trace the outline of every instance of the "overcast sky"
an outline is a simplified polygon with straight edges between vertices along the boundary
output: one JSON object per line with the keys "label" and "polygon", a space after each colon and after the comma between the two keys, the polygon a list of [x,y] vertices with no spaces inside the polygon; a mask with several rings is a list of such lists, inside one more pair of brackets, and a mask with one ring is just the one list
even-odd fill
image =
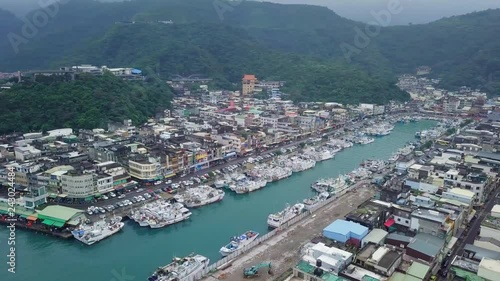
{"label": "overcast sky", "polygon": [[425,23],[445,17],[464,14],[476,11],[485,10],[489,8],[500,8],[500,0],[265,0],[265,1],[278,3],[307,4],[325,6],[331,9],[341,16],[358,21],[368,22],[373,20],[372,11],[378,12],[384,9],[387,10],[387,5],[391,2],[399,2],[403,10],[398,14],[392,16],[391,25],[396,25],[412,23]]}
{"label": "overcast sky", "polygon": [[[413,23],[413,24],[430,22],[445,17],[483,10],[490,8],[500,8],[500,0],[264,0],[269,2],[299,4],[297,3],[325,6],[331,9],[341,16],[354,20],[368,22],[373,20],[372,12],[377,12],[383,10],[387,10],[387,6],[389,2],[396,1],[401,3],[402,10],[399,14],[392,15],[390,24],[395,25]],[[31,9],[39,7],[39,3],[45,3],[58,0],[0,0],[0,7],[11,11],[18,15],[22,15]],[[103,1],[121,1],[119,0],[100,0]]]}

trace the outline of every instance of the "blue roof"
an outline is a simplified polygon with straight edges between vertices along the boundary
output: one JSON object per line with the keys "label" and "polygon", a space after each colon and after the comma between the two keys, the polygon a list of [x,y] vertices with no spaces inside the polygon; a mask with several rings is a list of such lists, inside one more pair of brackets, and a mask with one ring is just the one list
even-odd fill
{"label": "blue roof", "polygon": [[133,74],[140,74],[143,72],[141,70],[137,69],[132,69],[131,72]]}
{"label": "blue roof", "polygon": [[361,225],[357,223],[340,219],[338,219],[326,227],[323,231],[328,231],[338,233],[345,235],[350,234],[348,233],[353,233],[360,236],[364,234],[368,231],[368,228]]}

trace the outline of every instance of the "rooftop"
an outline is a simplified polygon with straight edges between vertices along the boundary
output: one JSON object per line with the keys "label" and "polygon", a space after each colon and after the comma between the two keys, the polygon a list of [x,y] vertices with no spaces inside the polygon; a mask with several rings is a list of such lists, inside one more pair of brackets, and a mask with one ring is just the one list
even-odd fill
{"label": "rooftop", "polygon": [[[297,264],[296,268],[303,272],[308,273],[306,274],[314,275],[315,266],[312,265],[307,262],[303,261],[301,261]],[[324,281],[349,281],[349,280],[327,272],[324,272],[322,276],[319,278]]]}
{"label": "rooftop", "polygon": [[466,244],[464,248],[464,250],[475,253],[474,259],[478,259],[479,260],[483,258],[484,257],[494,259],[500,259],[500,253],[496,251],[491,250],[482,248],[474,245],[472,244]]}
{"label": "rooftop", "polygon": [[445,241],[435,236],[428,234],[420,233],[415,236],[415,240],[411,242],[408,246],[408,248],[410,248],[414,250],[424,254],[428,256],[436,256],[443,247]]}
{"label": "rooftop", "polygon": [[421,263],[417,262],[413,262],[409,268],[408,267],[407,273],[408,275],[419,278],[420,280],[424,280],[425,277],[430,269],[430,267]]}
{"label": "rooftop", "polygon": [[375,228],[366,235],[363,240],[366,241],[370,241],[376,243],[377,243],[384,240],[388,234],[388,232],[384,230],[376,228]]}
{"label": "rooftop", "polygon": [[351,264],[343,271],[341,272],[347,276],[356,280],[371,281],[378,281],[387,280],[387,278],[373,272],[361,267]]}
{"label": "rooftop", "polygon": [[399,234],[395,233],[391,233],[385,238],[388,239],[404,242],[410,243],[412,241],[412,237],[406,236]]}
{"label": "rooftop", "polygon": [[413,217],[417,217],[429,220],[443,223],[446,219],[447,218],[447,214],[434,210],[427,209],[423,208],[418,209],[411,213]]}
{"label": "rooftop", "polygon": [[390,281],[421,281],[423,280],[409,275],[407,275],[399,272],[395,272],[391,277],[389,280]]}
{"label": "rooftop", "polygon": [[46,207],[42,210],[38,211],[38,214],[41,215],[49,217],[57,218],[65,221],[69,220],[76,215],[82,212],[81,210],[76,209],[58,205],[54,205],[52,206],[48,206]]}
{"label": "rooftop", "polygon": [[466,270],[460,268],[454,267],[451,268],[451,269],[455,274],[458,277],[462,278],[462,280],[479,281],[486,281],[484,278],[480,277],[476,274]]}
{"label": "rooftop", "polygon": [[346,235],[350,233],[355,233],[360,235],[364,233],[367,229],[367,228],[357,223],[340,219],[337,219],[332,223],[325,228],[324,231],[328,231],[337,232]]}
{"label": "rooftop", "polygon": [[494,217],[490,215],[488,217],[487,215],[481,223],[481,226],[483,226],[498,230],[500,230],[500,218]]}
{"label": "rooftop", "polygon": [[460,188],[452,188],[447,191],[450,193],[451,193],[459,195],[470,198],[474,197],[475,194],[472,191]]}
{"label": "rooftop", "polygon": [[380,260],[378,263],[378,266],[380,266],[384,268],[391,268],[392,265],[400,258],[401,254],[395,251],[393,251],[389,250]]}

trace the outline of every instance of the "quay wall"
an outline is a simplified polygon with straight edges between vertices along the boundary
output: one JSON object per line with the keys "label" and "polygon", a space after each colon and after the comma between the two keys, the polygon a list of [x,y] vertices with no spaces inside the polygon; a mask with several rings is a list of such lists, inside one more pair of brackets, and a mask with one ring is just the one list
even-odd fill
{"label": "quay wall", "polygon": [[292,219],[280,227],[273,230],[262,236],[259,236],[256,240],[242,248],[225,257],[210,265],[202,271],[198,272],[197,274],[186,280],[187,281],[192,281],[199,280],[210,275],[218,270],[217,268],[229,263],[239,257],[251,250],[253,248],[268,240],[297,223],[312,215],[325,206],[331,203],[336,200],[347,192],[355,186],[357,186],[360,184],[366,184],[366,181],[362,181],[350,186],[334,196],[322,202],[318,203],[318,205],[312,207],[307,211]]}

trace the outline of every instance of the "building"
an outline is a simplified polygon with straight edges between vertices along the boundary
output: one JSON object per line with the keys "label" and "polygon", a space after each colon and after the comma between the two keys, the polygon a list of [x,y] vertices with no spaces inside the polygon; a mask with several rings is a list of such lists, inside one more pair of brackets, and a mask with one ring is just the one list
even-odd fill
{"label": "building", "polygon": [[356,256],[355,263],[374,272],[387,276],[391,276],[395,271],[397,267],[401,264],[402,260],[402,253],[392,250],[384,246],[379,246],[372,243],[368,243],[360,250]]}
{"label": "building", "polygon": [[411,213],[411,222],[410,229],[418,233],[423,233],[428,234],[439,237],[441,239],[445,239],[451,232],[453,225],[450,221],[450,214],[443,211],[432,209],[420,208]]}
{"label": "building", "polygon": [[14,149],[15,159],[20,161],[24,161],[32,159],[35,159],[41,156],[41,151],[30,145],[26,145],[24,146],[15,147]]}
{"label": "building", "polygon": [[245,74],[243,78],[242,79],[242,95],[244,96],[251,95],[254,91],[255,87],[257,83],[257,78],[252,74]]}
{"label": "building", "polygon": [[452,188],[442,193],[442,198],[447,199],[455,200],[469,205],[473,205],[475,201],[476,197],[475,193],[469,190],[458,188]]}
{"label": "building", "polygon": [[[320,268],[321,273],[332,273],[337,275],[343,270],[352,262],[353,258],[353,254],[349,252],[333,247],[328,247],[322,243],[316,243],[318,244],[306,245],[305,248],[305,254],[302,258],[301,263],[311,266]],[[310,272],[298,269],[299,270],[294,270],[295,276],[302,277],[307,274],[311,274]],[[314,274],[317,276],[321,276],[323,274]]]}
{"label": "building", "polygon": [[[482,222],[481,223],[479,236],[484,239],[485,238],[490,238],[489,243],[496,244],[500,245],[500,218],[496,217],[494,217],[490,215],[491,216],[486,216]],[[479,246],[475,242],[474,245]],[[485,242],[481,243],[479,244],[484,244]]]}
{"label": "building", "polygon": [[86,220],[84,213],[80,210],[58,205],[48,206],[43,209],[39,211],[35,214],[38,219],[43,221],[41,222],[48,226],[53,226],[61,228],[65,225],[75,226]]}
{"label": "building", "polygon": [[39,206],[47,203],[47,200],[48,194],[45,186],[30,186],[29,188],[29,192],[24,196],[25,208],[30,209],[34,209]]}
{"label": "building", "polygon": [[88,174],[80,174],[73,170],[61,176],[61,184],[62,192],[71,198],[86,198],[94,195],[97,193],[96,182],[96,175],[92,173]]}
{"label": "building", "polygon": [[412,239],[406,248],[406,255],[412,258],[421,260],[429,263],[430,265],[435,259],[439,260],[440,256],[444,256],[444,253],[442,251],[446,240],[444,240],[432,235],[423,233],[419,233]]}
{"label": "building", "polygon": [[136,179],[143,181],[152,181],[160,179],[161,175],[159,171],[160,165],[156,162],[151,159],[146,160],[129,160],[129,172],[130,176]]}
{"label": "building", "polygon": [[366,227],[354,222],[338,219],[323,229],[323,236],[327,238],[338,242],[345,243],[350,243],[355,245],[360,246],[362,240],[368,233],[369,229]]}
{"label": "building", "polygon": [[483,258],[479,264],[478,272],[478,276],[483,278],[487,280],[491,280],[494,281],[499,280],[500,274],[500,260],[495,260],[487,258]]}
{"label": "building", "polygon": [[362,240],[362,245],[360,246],[364,247],[366,244],[371,243],[378,245],[383,245],[386,238],[388,234],[388,232],[384,230],[376,228],[376,229],[371,230]]}

